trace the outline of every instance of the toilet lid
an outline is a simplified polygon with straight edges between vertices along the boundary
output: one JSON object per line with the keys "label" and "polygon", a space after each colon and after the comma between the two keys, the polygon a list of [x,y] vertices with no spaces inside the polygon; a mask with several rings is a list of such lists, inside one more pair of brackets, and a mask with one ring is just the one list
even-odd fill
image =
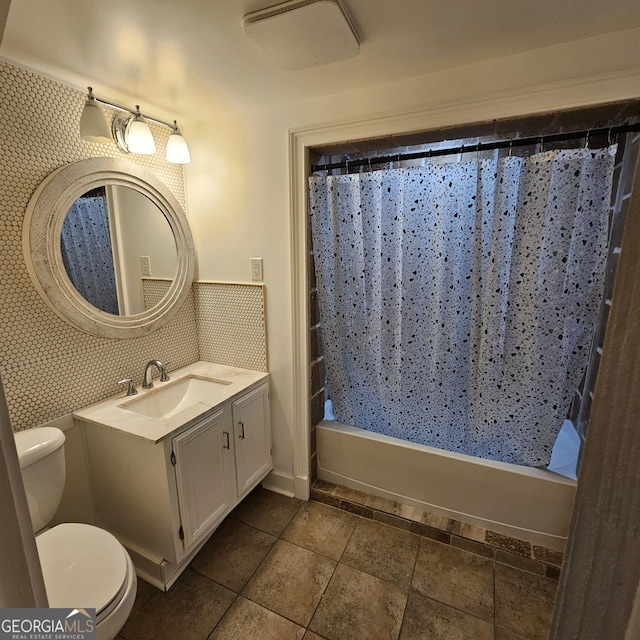
{"label": "toilet lid", "polygon": [[114,600],[124,588],[128,569],[126,552],[118,540],[111,533],[93,526],[77,523],[64,523],[44,532],[37,536],[36,541],[50,608],[95,608],[97,615]]}

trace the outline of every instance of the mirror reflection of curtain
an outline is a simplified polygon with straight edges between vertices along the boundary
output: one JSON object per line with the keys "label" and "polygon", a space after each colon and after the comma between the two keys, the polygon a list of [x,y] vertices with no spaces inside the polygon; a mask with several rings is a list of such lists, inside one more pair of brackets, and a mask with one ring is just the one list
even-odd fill
{"label": "mirror reflection of curtain", "polygon": [[118,315],[118,306],[106,196],[104,189],[95,190],[76,200],[70,208],[63,225],[61,236],[61,246],[63,262],[70,279],[77,291],[93,306],[107,313]]}

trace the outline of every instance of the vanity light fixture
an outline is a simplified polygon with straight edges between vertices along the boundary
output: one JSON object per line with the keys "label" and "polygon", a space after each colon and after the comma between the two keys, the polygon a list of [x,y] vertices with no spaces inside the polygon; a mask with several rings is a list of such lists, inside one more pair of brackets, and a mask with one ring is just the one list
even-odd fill
{"label": "vanity light fixture", "polygon": [[105,143],[111,141],[111,133],[103,112],[95,98],[92,91],[92,87],[88,87],[89,93],[82,112],[80,122],[80,133],[82,138],[91,142]]}
{"label": "vanity light fixture", "polygon": [[112,124],[113,137],[116,143],[123,151],[128,152],[145,155],[153,155],[156,151],[155,140],[147,123],[140,113],[139,105],[136,105],[136,112],[132,115],[128,115],[120,114],[115,117]]}
{"label": "vanity light fixture", "polygon": [[173,130],[168,139],[166,149],[166,158],[169,163],[186,164],[190,162],[190,154],[188,146],[177,125],[177,121],[174,120]]}
{"label": "vanity light fixture", "polygon": [[[171,163],[180,164],[190,163],[190,154],[187,144],[180,131],[174,119],[173,124],[141,113],[138,104],[134,110],[122,105],[94,96],[92,88],[88,87],[89,93],[80,119],[80,134],[83,139],[93,142],[105,143],[114,140],[117,146],[126,153],[132,153],[148,155],[156,153],[156,145],[147,121],[152,121],[172,129],[166,147],[166,160]],[[103,112],[98,103],[102,103],[124,112],[115,116],[110,130]]]}

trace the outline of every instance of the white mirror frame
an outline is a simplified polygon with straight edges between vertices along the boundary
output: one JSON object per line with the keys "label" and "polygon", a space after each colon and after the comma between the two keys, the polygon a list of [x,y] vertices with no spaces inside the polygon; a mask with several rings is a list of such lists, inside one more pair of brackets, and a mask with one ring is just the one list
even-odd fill
{"label": "white mirror frame", "polygon": [[[92,158],[62,166],[47,177],[36,190],[29,203],[23,225],[23,250],[29,273],[37,290],[51,309],[60,317],[75,327],[93,335],[109,338],[134,338],[149,334],[169,322],[177,313],[190,291],[195,265],[195,247],[186,216],[176,198],[158,178],[147,170],[126,160],[110,158]],[[63,263],[60,238],[63,223],[69,209],[78,197],[95,188],[103,185],[120,185],[135,189],[150,199],[160,210],[168,221],[175,239],[177,254],[177,271],[172,284],[164,298],[150,310],[132,316],[117,316],[101,311],[86,301],[71,283]]]}

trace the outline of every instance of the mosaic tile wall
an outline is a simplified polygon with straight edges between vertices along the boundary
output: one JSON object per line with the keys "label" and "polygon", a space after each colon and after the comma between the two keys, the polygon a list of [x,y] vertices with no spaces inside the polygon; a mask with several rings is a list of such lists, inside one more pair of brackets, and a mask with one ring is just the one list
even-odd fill
{"label": "mosaic tile wall", "polygon": [[168,291],[172,280],[162,279],[156,279],[147,277],[143,277],[141,281],[143,300],[143,307],[145,311],[151,309],[162,300]]}
{"label": "mosaic tile wall", "polygon": [[[142,338],[121,341],[95,337],[69,326],[50,310],[35,289],[28,274],[22,251],[22,223],[27,205],[35,189],[48,174],[64,164],[95,156],[126,157],[113,143],[101,145],[83,141],[79,135],[79,121],[85,98],[84,93],[0,60],[0,102],[3,122],[0,128],[0,306],[0,370],[13,427],[17,430],[32,427],[119,392],[118,380],[126,376],[141,380],[145,363],[152,357],[171,362],[170,369],[177,369],[199,358],[194,303],[192,294],[175,319],[157,332]],[[161,151],[153,156],[127,156],[128,160],[144,166],[165,183],[183,206],[185,201],[182,166],[167,164]],[[160,151],[165,146],[169,133],[167,128],[150,123]]]}
{"label": "mosaic tile wall", "polygon": [[262,371],[268,371],[265,319],[264,285],[204,282],[196,282],[193,286],[197,320],[200,356],[202,360]]}

